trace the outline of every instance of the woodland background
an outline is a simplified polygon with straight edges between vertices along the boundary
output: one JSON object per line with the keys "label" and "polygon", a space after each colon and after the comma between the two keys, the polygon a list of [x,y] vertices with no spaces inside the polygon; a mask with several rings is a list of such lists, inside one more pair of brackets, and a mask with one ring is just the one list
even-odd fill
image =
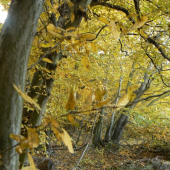
{"label": "woodland background", "polygon": [[170,169],[170,136],[169,132],[170,126],[169,100],[170,88],[169,80],[170,64],[170,39],[169,35],[170,31],[170,2],[158,0],[71,0],[43,0],[39,1],[29,0],[22,2],[15,0],[0,0],[0,4],[9,12],[5,23],[0,23],[0,106],[1,110],[0,117],[0,156],[1,162],[0,169],[36,169],[36,165],[40,170],[47,169],[138,169]]}

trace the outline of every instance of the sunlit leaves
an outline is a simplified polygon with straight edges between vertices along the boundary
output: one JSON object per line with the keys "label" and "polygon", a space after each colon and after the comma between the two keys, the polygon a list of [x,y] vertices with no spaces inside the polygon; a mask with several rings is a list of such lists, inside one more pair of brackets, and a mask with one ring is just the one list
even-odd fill
{"label": "sunlit leaves", "polygon": [[76,105],[76,92],[74,91],[74,87],[72,87],[71,90],[68,100],[66,106],[66,110],[74,110]]}
{"label": "sunlit leaves", "polygon": [[90,66],[90,62],[88,57],[89,56],[85,55],[81,58],[83,59],[81,60],[84,67],[86,71],[89,71]]}
{"label": "sunlit leaves", "polygon": [[107,99],[107,100],[100,102],[96,104],[96,107],[102,107],[107,104],[110,100],[111,99]]}
{"label": "sunlit leaves", "polygon": [[23,92],[22,91],[20,88],[19,90],[15,84],[13,84],[13,86],[15,89],[20,95],[24,100],[33,105],[38,109],[41,110],[41,108],[39,106],[33,99]]}
{"label": "sunlit leaves", "polygon": [[109,25],[110,32],[111,32],[113,36],[116,41],[119,39],[120,35],[120,34],[114,21],[111,21]]}
{"label": "sunlit leaves", "polygon": [[71,139],[68,133],[63,129],[64,133],[63,133],[62,137],[64,144],[69,148],[67,149],[71,152],[69,153],[74,153],[74,150],[72,144]]}
{"label": "sunlit leaves", "polygon": [[38,135],[36,131],[36,129],[34,129],[28,128],[28,138],[25,137],[21,135],[11,134],[10,133],[10,138],[11,138],[17,141],[18,143],[19,141],[19,144],[15,149],[17,152],[21,154],[23,151],[24,150],[27,148],[32,149],[38,147],[39,143],[39,139]]}
{"label": "sunlit leaves", "polygon": [[130,30],[133,30],[141,27],[146,23],[148,19],[147,16],[142,16],[144,17],[141,17],[139,21],[134,24]]}
{"label": "sunlit leaves", "polygon": [[67,146],[70,153],[74,153],[74,150],[72,144],[71,139],[68,133],[67,133],[62,127],[60,132],[58,129],[53,128],[53,130],[58,139],[62,140],[64,142],[65,146]]}
{"label": "sunlit leaves", "polygon": [[108,19],[102,16],[101,15],[98,19],[99,21],[105,24],[109,24],[109,21],[107,20]]}
{"label": "sunlit leaves", "polygon": [[88,40],[92,40],[96,38],[96,35],[95,34],[87,33],[85,34],[79,34],[79,36],[81,39]]}
{"label": "sunlit leaves", "polygon": [[47,58],[43,58],[42,61],[44,61],[48,63],[53,63],[52,60],[51,60]]}
{"label": "sunlit leaves", "polygon": [[73,125],[77,127],[79,127],[79,125],[75,120],[71,114],[67,114],[67,118],[69,122]]}
{"label": "sunlit leaves", "polygon": [[101,101],[103,96],[105,95],[107,91],[103,90],[100,90],[98,87],[95,91],[95,100],[96,100],[100,102]]}

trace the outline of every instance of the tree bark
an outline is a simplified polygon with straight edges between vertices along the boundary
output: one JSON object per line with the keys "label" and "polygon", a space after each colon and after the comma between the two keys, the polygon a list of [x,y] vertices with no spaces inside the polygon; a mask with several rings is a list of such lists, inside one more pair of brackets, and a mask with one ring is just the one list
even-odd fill
{"label": "tree bark", "polygon": [[97,123],[96,124],[94,131],[93,142],[94,146],[99,146],[99,144],[103,145],[102,137],[103,123],[103,117],[105,112],[105,108],[102,107],[101,112],[101,116],[100,114],[99,119]]}
{"label": "tree bark", "polygon": [[[9,138],[10,133],[20,134],[21,119],[22,117],[23,100],[19,94],[15,91],[13,87],[13,83],[24,91],[27,69],[28,60],[31,48],[32,42],[36,32],[39,16],[42,10],[44,0],[27,0],[23,1],[13,0],[11,3],[10,8],[8,12],[8,16],[5,22],[0,35],[0,97],[0,106],[1,110],[0,117],[0,152],[4,151],[13,146],[17,143],[12,139]],[[15,148],[9,150],[2,153],[2,165],[0,166],[0,170],[14,170],[18,170],[18,155],[16,155]]]}

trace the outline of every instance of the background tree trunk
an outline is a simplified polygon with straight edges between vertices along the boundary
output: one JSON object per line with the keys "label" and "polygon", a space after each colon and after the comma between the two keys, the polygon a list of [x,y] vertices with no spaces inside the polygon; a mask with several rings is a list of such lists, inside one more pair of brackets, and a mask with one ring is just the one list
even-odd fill
{"label": "background tree trunk", "polygon": [[[13,0],[11,3],[10,8],[8,12],[8,16],[5,22],[0,35],[0,97],[0,106],[1,110],[0,117],[0,152],[1,152],[17,144],[14,140],[9,138],[10,133],[20,134],[20,130],[21,122],[22,115],[23,101],[20,95],[15,91],[13,87],[13,83],[20,87],[24,92],[27,69],[28,60],[32,44],[33,39],[36,33],[39,16],[42,10],[42,7],[44,3],[44,0],[27,0],[23,1]],[[11,170],[18,169],[18,154],[17,156],[14,148],[2,153],[2,166],[0,166],[0,170],[5,170],[3,169]]]}

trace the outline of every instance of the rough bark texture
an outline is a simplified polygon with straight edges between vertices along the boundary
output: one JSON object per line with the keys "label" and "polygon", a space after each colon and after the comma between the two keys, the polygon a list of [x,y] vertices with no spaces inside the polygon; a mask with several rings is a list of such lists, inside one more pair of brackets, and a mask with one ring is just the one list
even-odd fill
{"label": "rough bark texture", "polygon": [[[27,65],[31,47],[34,36],[36,32],[38,21],[39,16],[42,10],[42,7],[44,3],[44,0],[27,0],[23,1],[13,0],[11,3],[7,18],[5,22],[2,30],[0,36],[0,98],[0,106],[1,110],[0,117],[0,152],[9,148],[15,145],[16,143],[14,140],[9,138],[9,133],[19,134],[20,132],[21,119],[22,115],[23,101],[19,94],[15,91],[13,87],[13,83],[20,87],[24,91],[25,86],[25,82],[27,70]],[[7,151],[2,154],[2,162],[4,165],[0,166],[0,170],[8,169],[13,170],[15,169],[18,170],[18,156],[15,155],[16,153],[14,148]]]}
{"label": "rough bark texture", "polygon": [[99,146],[99,144],[103,145],[102,137],[103,123],[104,110],[106,109],[102,108],[101,112],[101,116],[100,114],[99,119],[97,123],[96,124],[94,131],[93,142],[94,146]]}

